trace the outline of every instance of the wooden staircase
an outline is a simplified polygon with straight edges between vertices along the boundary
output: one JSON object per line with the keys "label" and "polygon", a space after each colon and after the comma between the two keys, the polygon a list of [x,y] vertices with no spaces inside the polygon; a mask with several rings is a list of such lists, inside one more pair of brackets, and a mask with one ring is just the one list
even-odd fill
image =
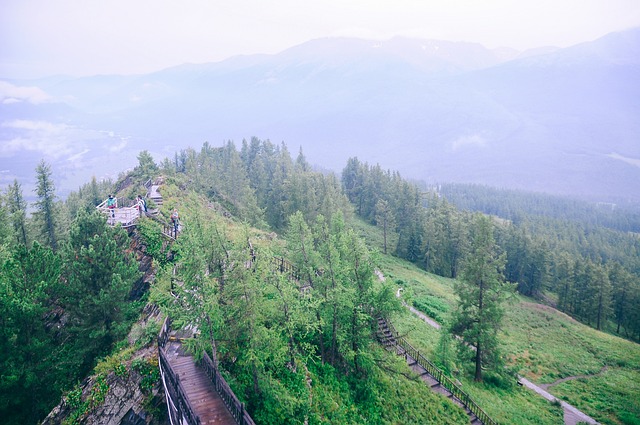
{"label": "wooden staircase", "polygon": [[[444,379],[444,374],[437,367],[411,346],[401,337],[384,318],[378,318],[377,339],[386,349],[395,351],[397,355],[405,357],[408,365],[419,377],[426,384],[435,392],[441,394],[450,399],[457,405],[463,408],[469,417],[471,425],[478,425],[482,424],[491,425],[497,424],[492,420],[463,392],[448,379]],[[474,411],[478,413],[482,418],[478,417]]]}

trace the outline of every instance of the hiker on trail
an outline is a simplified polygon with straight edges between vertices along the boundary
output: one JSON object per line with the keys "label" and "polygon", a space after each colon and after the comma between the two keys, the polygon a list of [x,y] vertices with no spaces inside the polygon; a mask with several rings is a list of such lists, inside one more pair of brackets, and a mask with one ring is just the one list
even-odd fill
{"label": "hiker on trail", "polygon": [[171,220],[173,227],[174,234],[174,238],[177,238],[177,234],[179,226],[179,217],[177,209],[174,209],[171,215]]}
{"label": "hiker on trail", "polygon": [[111,194],[110,194],[106,202],[106,206],[109,211],[110,211],[110,215],[112,219],[115,219],[115,210],[117,203],[117,198],[116,198]]}
{"label": "hiker on trail", "polygon": [[146,203],[144,199],[141,195],[138,195],[136,199],[137,201],[136,205],[138,209],[140,217],[142,217],[143,213],[146,213],[147,208],[146,207]]}

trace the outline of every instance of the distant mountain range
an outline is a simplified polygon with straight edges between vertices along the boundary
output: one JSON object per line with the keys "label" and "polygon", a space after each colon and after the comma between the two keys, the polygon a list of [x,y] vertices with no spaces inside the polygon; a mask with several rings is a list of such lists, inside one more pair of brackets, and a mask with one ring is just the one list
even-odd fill
{"label": "distant mountain range", "polygon": [[573,196],[595,201],[640,203],[640,29],[632,29],[564,49],[545,48],[521,53],[510,49],[489,50],[478,44],[397,38],[382,42],[343,38],[316,39],[274,55],[239,56],[217,63],[179,66],[151,74],[134,76],[54,77],[32,81],[0,81],[0,184],[22,173],[34,174],[29,163],[45,151],[65,186],[75,177],[108,175],[134,165],[137,151],[147,149],[160,159],[188,146],[199,148],[205,140],[215,146],[227,140],[241,141],[254,136],[277,143],[284,141],[295,156],[300,146],[310,162],[339,172],[351,156],[400,172],[405,177],[429,181],[469,182]]}

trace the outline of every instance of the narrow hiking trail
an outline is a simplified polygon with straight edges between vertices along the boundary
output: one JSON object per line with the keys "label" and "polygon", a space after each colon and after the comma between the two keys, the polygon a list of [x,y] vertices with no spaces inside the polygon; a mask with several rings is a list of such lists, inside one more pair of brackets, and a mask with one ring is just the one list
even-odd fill
{"label": "narrow hiking trail", "polygon": [[552,383],[546,384],[541,384],[538,386],[544,389],[547,390],[551,387],[568,381],[579,379],[585,379],[593,377],[596,377],[601,375],[608,370],[608,366],[603,366],[601,370],[597,374],[583,375],[571,376],[559,379]]}
{"label": "narrow hiking trail", "polygon": [[[559,402],[564,412],[563,419],[565,425],[576,425],[580,423],[586,423],[592,425],[600,424],[594,419],[579,410],[573,406],[557,398],[547,391],[546,388],[556,385],[560,383],[574,379],[578,379],[596,375],[567,377],[550,384],[537,385],[533,383],[525,378],[518,376],[518,382],[522,385],[532,390],[550,402]],[[441,325],[423,313],[413,307],[402,301],[403,306],[410,310],[413,314],[429,325],[439,330]],[[384,275],[379,271],[375,271],[380,280],[384,281]],[[396,297],[400,299],[403,288],[399,288],[396,293]],[[606,371],[606,367],[602,369],[598,375]]]}

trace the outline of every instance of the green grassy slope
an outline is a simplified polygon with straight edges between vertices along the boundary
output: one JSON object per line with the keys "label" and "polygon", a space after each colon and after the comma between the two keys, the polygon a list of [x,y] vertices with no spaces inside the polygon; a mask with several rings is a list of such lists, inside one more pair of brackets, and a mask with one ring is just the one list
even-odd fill
{"label": "green grassy slope", "polygon": [[[500,339],[510,364],[518,368],[519,374],[538,384],[552,384],[562,378],[585,376],[552,385],[548,391],[605,424],[640,424],[640,345],[596,330],[578,322],[563,313],[527,298],[518,296],[508,305]],[[509,390],[473,383],[461,374],[457,377],[463,386],[489,414],[501,423],[519,424],[534,423],[562,423],[559,409],[522,387]],[[380,267],[386,277],[404,288],[403,297],[410,304],[417,304],[432,316],[437,315],[445,319],[454,307],[453,280],[431,275],[402,260],[380,255]],[[406,333],[409,340],[435,360],[440,332],[407,313],[394,320],[399,331]]]}

